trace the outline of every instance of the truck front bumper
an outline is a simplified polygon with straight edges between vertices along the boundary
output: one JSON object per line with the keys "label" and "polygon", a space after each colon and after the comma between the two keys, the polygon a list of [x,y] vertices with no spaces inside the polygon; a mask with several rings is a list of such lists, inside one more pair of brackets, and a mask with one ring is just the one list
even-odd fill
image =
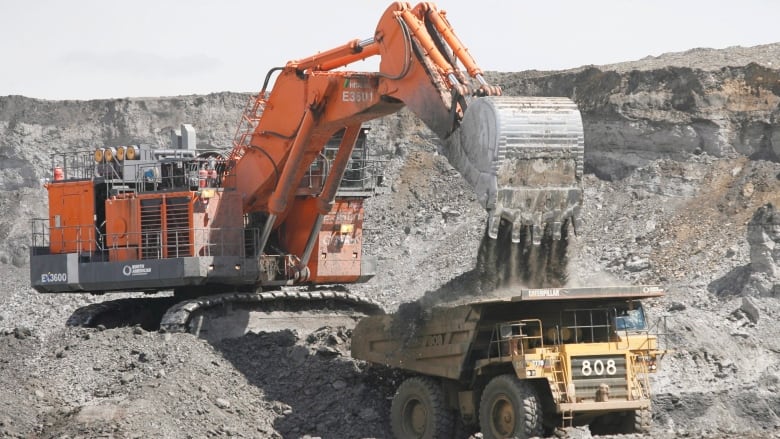
{"label": "truck front bumper", "polygon": [[644,400],[633,400],[629,401],[625,400],[597,402],[562,403],[558,405],[557,409],[558,413],[589,413],[610,412],[649,409],[651,404],[651,400],[648,399]]}

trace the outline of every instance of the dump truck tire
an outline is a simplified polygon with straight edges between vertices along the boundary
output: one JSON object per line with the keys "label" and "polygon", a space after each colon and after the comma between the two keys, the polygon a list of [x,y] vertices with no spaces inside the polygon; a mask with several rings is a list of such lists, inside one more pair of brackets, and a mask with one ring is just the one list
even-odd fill
{"label": "dump truck tire", "polygon": [[589,425],[591,434],[598,435],[635,434],[648,434],[652,425],[652,409],[641,409],[632,411],[624,412],[610,413],[597,418]]}
{"label": "dump truck tire", "polygon": [[440,385],[434,379],[425,377],[414,377],[406,380],[400,385],[393,399],[391,407],[391,427],[395,438],[400,439],[414,438],[419,439],[443,439],[452,437],[454,424],[453,411],[448,408]]}
{"label": "dump truck tire", "polygon": [[513,437],[524,439],[543,435],[541,403],[535,389],[529,384],[510,374],[494,377],[485,388],[480,402],[479,415],[481,431],[485,439],[493,439]]}
{"label": "dump truck tire", "polygon": [[652,413],[651,409],[643,409],[641,410],[636,410],[628,416],[626,418],[627,428],[623,429],[625,433],[636,433],[645,434],[649,433],[652,423]]}

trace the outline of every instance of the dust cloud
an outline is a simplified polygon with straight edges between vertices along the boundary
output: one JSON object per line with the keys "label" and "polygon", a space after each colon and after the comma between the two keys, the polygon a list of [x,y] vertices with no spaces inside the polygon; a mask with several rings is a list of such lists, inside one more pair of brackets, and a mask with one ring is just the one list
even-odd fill
{"label": "dust cloud", "polygon": [[472,303],[476,301],[511,297],[518,294],[518,290],[529,288],[553,288],[566,286],[568,279],[568,252],[569,240],[568,227],[564,227],[561,239],[554,239],[549,229],[545,229],[540,245],[534,243],[528,226],[522,229],[520,243],[513,243],[511,239],[511,224],[502,222],[496,239],[490,238],[486,229],[479,248],[477,264],[475,268],[452,279],[438,289],[427,292],[418,300],[400,305],[394,319],[392,327],[396,334],[402,335],[406,339],[411,339],[422,325],[428,319],[432,308],[442,306],[450,307]]}

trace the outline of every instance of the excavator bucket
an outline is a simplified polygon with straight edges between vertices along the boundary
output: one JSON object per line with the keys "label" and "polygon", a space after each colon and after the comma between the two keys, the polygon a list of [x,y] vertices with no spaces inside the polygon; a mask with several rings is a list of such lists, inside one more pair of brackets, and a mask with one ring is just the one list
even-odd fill
{"label": "excavator bucket", "polygon": [[[528,236],[534,244],[539,245],[544,235],[549,234],[555,239],[560,239],[564,228],[570,225],[576,227],[582,200],[583,149],[584,137],[580,114],[574,102],[566,98],[508,97],[484,97],[473,100],[468,107],[458,130],[449,138],[445,148],[448,158],[475,189],[479,200],[490,214],[487,234],[496,240],[502,222],[511,226],[511,240],[516,243],[520,242],[521,234]],[[522,234],[524,227],[530,233]]]}
{"label": "excavator bucket", "polygon": [[584,139],[581,116],[574,102],[567,98],[497,96],[477,98],[470,102],[459,127],[445,142],[445,152],[449,160],[475,189],[478,199],[488,211],[486,236],[480,249],[480,258],[489,271],[508,272],[496,276],[499,286],[517,279],[527,286],[565,284],[566,243],[570,227],[576,233],[583,196],[582,186]]}

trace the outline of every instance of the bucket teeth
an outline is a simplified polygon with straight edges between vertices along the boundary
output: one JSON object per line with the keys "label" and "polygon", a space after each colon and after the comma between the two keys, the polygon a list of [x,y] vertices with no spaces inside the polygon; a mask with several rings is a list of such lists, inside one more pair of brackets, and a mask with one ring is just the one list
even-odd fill
{"label": "bucket teeth", "polygon": [[579,230],[581,230],[582,225],[582,221],[580,217],[579,216],[575,216],[573,217],[572,218],[572,226],[575,234],[577,234]]}
{"label": "bucket teeth", "polygon": [[559,220],[554,222],[549,225],[552,229],[552,234],[553,240],[560,240],[562,236],[562,224]]}
{"label": "bucket teeth", "polygon": [[489,215],[488,220],[488,234],[491,239],[497,239],[500,225],[501,221],[501,217],[500,212],[496,214]]}
{"label": "bucket teeth", "polygon": [[541,242],[543,234],[543,228],[538,224],[534,224],[533,227],[532,235],[532,239],[533,245],[538,246],[542,243]]}
{"label": "bucket teeth", "polygon": [[512,228],[511,239],[513,243],[520,243],[521,239],[522,223],[519,221],[514,221],[512,225]]}

